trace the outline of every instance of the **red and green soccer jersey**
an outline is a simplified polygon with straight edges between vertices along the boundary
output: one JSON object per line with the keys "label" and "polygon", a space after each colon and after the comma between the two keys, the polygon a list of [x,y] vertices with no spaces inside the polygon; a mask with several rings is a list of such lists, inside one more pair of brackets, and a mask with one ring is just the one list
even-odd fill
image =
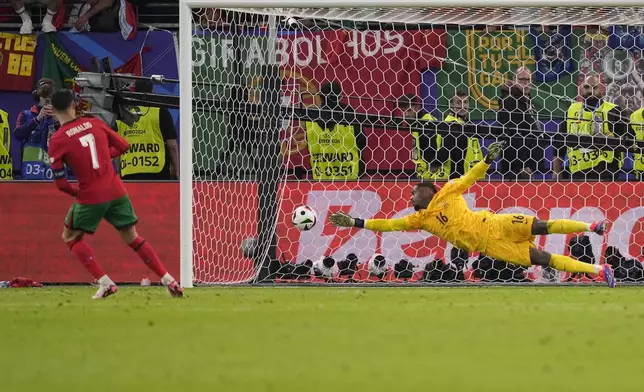
{"label": "red and green soccer jersey", "polygon": [[128,146],[127,141],[114,132],[101,120],[91,117],[79,117],[73,121],[63,124],[50,139],[49,152],[52,169],[56,178],[64,175],[64,163],[71,167],[79,182],[77,200],[78,204],[96,204],[108,202],[125,196],[127,192],[123,183],[113,168],[112,159],[127,150]]}

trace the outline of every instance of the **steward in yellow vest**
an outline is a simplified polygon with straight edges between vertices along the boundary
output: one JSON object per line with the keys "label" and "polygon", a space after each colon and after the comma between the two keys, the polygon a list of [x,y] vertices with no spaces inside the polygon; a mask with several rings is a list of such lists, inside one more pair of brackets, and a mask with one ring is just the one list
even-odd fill
{"label": "steward in yellow vest", "polygon": [[[120,121],[116,122],[117,132],[128,141],[130,148],[119,158],[120,174],[123,179],[138,180],[163,180],[178,179],[179,167],[177,137],[174,121],[168,109],[164,108],[148,107],[134,107],[133,111],[141,113],[139,120],[130,126]],[[135,91],[147,93],[153,90],[152,83],[148,80],[136,80],[135,85]]]}
{"label": "steward in yellow vest", "polygon": [[[449,153],[449,156],[456,168],[456,176],[460,176],[466,173],[475,165],[483,159],[483,155],[479,140],[477,137],[468,137],[466,143],[460,142],[462,140],[457,136],[455,146],[450,146],[444,143],[444,150]],[[450,112],[444,119],[444,122],[455,122],[459,124],[465,124],[466,120],[461,117],[457,117],[455,114]],[[442,158],[441,150],[439,150],[439,159]],[[461,137],[464,141],[465,136]]]}
{"label": "steward in yellow vest", "polygon": [[324,124],[320,124],[316,122],[306,122],[306,134],[311,166],[314,180],[354,180],[358,179],[360,172],[360,151],[357,145],[353,126],[340,124],[335,124],[328,128],[323,128]]}
{"label": "steward in yellow vest", "polygon": [[[584,102],[575,102],[570,105],[566,115],[566,120],[560,124],[560,133],[587,135],[601,135],[623,137],[627,135],[628,131],[627,121],[621,120],[621,111],[615,104],[604,101],[605,88],[596,75],[591,75],[586,78],[583,88]],[[609,148],[600,149],[592,147],[571,146],[569,147],[560,147],[557,154],[561,160],[566,153],[568,158],[568,168],[573,180],[595,180],[612,181],[616,179],[623,162],[623,154],[617,154]],[[557,177],[560,170],[560,164],[554,163],[554,173]]]}
{"label": "steward in yellow vest", "polygon": [[[425,134],[412,130],[411,133],[412,138],[411,153],[411,158],[415,165],[417,177],[421,179],[434,180],[447,179],[451,170],[451,164],[448,160],[437,167],[433,167],[430,171],[430,163],[437,163],[437,151],[442,143],[441,135]],[[420,102],[420,98],[414,94],[406,94],[397,99],[397,105],[402,114],[403,118],[412,121],[422,120],[427,121],[438,121],[433,115],[424,111]]]}
{"label": "steward in yellow vest", "polygon": [[11,134],[7,112],[0,110],[0,180],[13,180],[13,163],[10,150]]}
{"label": "steward in yellow vest", "polygon": [[[442,135],[437,135],[433,136],[428,134],[422,135],[417,131],[412,131],[412,159],[416,166],[416,173],[418,178],[428,180],[447,180],[451,172],[451,163],[450,159],[438,161],[438,153],[441,149],[442,145]],[[434,116],[429,113],[420,112],[419,120],[432,121],[438,121]],[[442,164],[430,167],[433,162],[442,162]]]}
{"label": "steward in yellow vest", "polygon": [[357,180],[363,171],[363,165],[361,159],[361,153],[366,143],[365,138],[359,125],[340,124],[336,122],[342,118],[343,113],[354,113],[352,108],[340,102],[340,98],[342,94],[340,84],[333,82],[322,86],[320,93],[323,101],[321,109],[333,111],[332,113],[323,113],[320,119],[316,121],[309,121],[305,122],[307,142],[313,179],[318,180]]}
{"label": "steward in yellow vest", "polygon": [[[581,102],[575,102],[568,108],[566,121],[561,124],[565,127],[559,131],[571,134],[622,136],[628,133],[621,129],[626,127],[625,123],[617,122],[620,115],[619,110],[615,104],[607,102],[603,102],[595,109],[587,107]],[[575,147],[560,148],[558,154],[562,159],[565,152],[568,158],[568,168],[573,180],[598,180],[611,181],[616,179],[623,162],[623,154],[619,154],[616,158],[616,153],[609,149],[600,149],[589,147]]]}
{"label": "steward in yellow vest", "polygon": [[[644,140],[644,108],[641,108],[631,114],[630,119],[630,123],[631,127],[634,132],[636,140],[640,141]],[[639,179],[643,179],[644,171],[644,153],[640,152],[634,154],[634,169]]]}
{"label": "steward in yellow vest", "polygon": [[[417,173],[420,178],[436,180],[445,180],[463,175],[483,158],[479,140],[475,137],[469,138],[459,132],[461,131],[456,129],[454,134],[444,135],[436,135],[435,140],[436,154],[423,154],[422,141],[417,131],[412,133],[414,143],[412,156],[417,168]],[[465,124],[468,119],[469,105],[469,95],[459,90],[450,102],[451,110],[442,121]],[[431,170],[431,162],[427,163],[427,158],[431,158],[441,166],[436,170]],[[421,120],[438,121],[435,117],[428,113],[421,116]]]}

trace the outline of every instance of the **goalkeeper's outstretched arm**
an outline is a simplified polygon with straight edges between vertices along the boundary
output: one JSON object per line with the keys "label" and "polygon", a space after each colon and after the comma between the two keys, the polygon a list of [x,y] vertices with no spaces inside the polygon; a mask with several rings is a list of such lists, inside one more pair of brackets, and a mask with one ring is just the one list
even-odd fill
{"label": "goalkeeper's outstretched arm", "polygon": [[371,219],[365,220],[358,218],[354,218],[346,214],[340,212],[338,213],[331,214],[330,219],[331,223],[335,226],[344,227],[355,227],[367,229],[380,232],[399,231],[419,229],[418,219],[413,219],[414,215],[410,215],[402,218],[392,219]]}
{"label": "goalkeeper's outstretched arm", "polygon": [[[365,220],[358,218],[354,218],[342,212],[331,214],[330,219],[331,223],[335,226],[344,227],[355,227],[368,229],[374,231],[384,232],[395,231],[414,230],[422,228],[422,219],[418,213],[395,219],[371,219]],[[452,183],[450,188],[461,193],[478,180],[484,176],[491,162],[498,157],[505,143],[506,142],[497,142],[490,145],[485,160],[476,165],[462,177]]]}
{"label": "goalkeeper's outstretched arm", "polygon": [[496,142],[489,145],[487,154],[484,160],[478,163],[460,178],[454,181],[454,189],[462,193],[475,183],[478,180],[484,177],[490,165],[500,154],[506,142],[502,141],[503,142]]}

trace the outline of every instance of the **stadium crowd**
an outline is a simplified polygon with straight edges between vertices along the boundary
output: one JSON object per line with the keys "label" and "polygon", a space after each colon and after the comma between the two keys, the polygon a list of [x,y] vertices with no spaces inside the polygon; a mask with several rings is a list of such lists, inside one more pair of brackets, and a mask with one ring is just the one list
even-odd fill
{"label": "stadium crowd", "polygon": [[[644,169],[644,155],[622,149],[573,146],[544,142],[545,131],[532,102],[533,72],[524,66],[514,70],[514,77],[498,87],[498,108],[494,125],[502,131],[487,138],[458,131],[440,134],[411,127],[411,146],[406,146],[415,165],[413,177],[428,180],[445,180],[459,176],[482,159],[485,147],[492,138],[506,140],[509,145],[492,175],[506,180],[565,179],[588,181],[639,180]],[[373,140],[364,136],[363,124],[338,121],[345,113],[355,112],[347,103],[339,83],[331,81],[319,88],[322,107],[330,112],[310,121],[301,121],[300,126],[305,130],[309,155],[309,169],[295,171],[296,177],[317,180],[353,180],[367,174],[363,151]],[[582,87],[582,102],[569,97],[571,103],[559,126],[559,133],[615,137],[628,141],[644,139],[643,83],[637,84],[627,98],[616,100],[608,99],[606,83],[598,74],[587,74]],[[72,33],[93,32],[122,32],[125,39],[137,21],[133,6],[146,1],[108,0],[38,0],[47,10],[39,23],[42,33],[59,32],[66,23]],[[121,162],[122,175],[135,179],[178,179],[177,135],[167,111],[154,109],[146,111],[146,117],[152,118],[145,126],[155,129],[154,136],[144,142],[160,147],[151,152],[142,151],[132,162]],[[56,128],[48,100],[56,87],[52,80],[40,79],[33,93],[37,103],[23,111],[4,138],[22,144],[22,161],[37,161],[46,154],[48,140]],[[394,113],[411,125],[421,122],[439,122],[461,125],[475,124],[470,120],[470,102],[475,101],[467,90],[458,90],[450,100],[449,108],[427,113],[420,97],[414,94],[406,94],[397,98]],[[262,21],[248,14],[209,9],[195,15],[195,21],[205,29],[230,29],[246,25],[261,25]],[[9,8],[5,2],[3,21],[19,18],[21,35],[34,33],[34,23],[24,0],[11,0]],[[13,177],[25,179],[42,179],[41,172],[47,171],[47,162],[41,161],[39,168],[16,170]],[[139,161],[155,166],[144,172],[129,171]],[[114,127],[124,135],[134,135],[121,124]],[[137,91],[147,91],[150,87],[140,84]],[[227,149],[235,150],[239,143],[234,143]],[[247,137],[234,134],[231,140]],[[5,159],[3,164],[7,172],[9,165]],[[245,121],[247,128],[253,121]],[[7,8],[15,14],[8,15]]]}
{"label": "stadium crowd", "polygon": [[[136,18],[134,6],[145,1],[136,0],[23,0],[11,0],[0,4],[0,21],[4,24],[10,24],[15,21],[17,16],[20,23],[19,34],[30,34],[34,33],[34,19],[32,13],[45,10],[42,19],[36,21],[40,26],[40,31],[47,33],[62,31],[69,25],[69,32],[117,32],[123,29],[132,28],[136,23]],[[26,8],[31,5],[33,12]]]}
{"label": "stadium crowd", "polygon": [[[495,138],[508,141],[508,147],[495,171],[505,180],[529,180],[537,178],[537,174],[548,174],[547,179],[559,180],[570,179],[578,181],[612,181],[640,179],[644,166],[644,155],[638,153],[632,154],[623,148],[601,148],[585,145],[581,147],[567,145],[560,141],[553,143],[544,129],[531,102],[532,73],[528,68],[522,67],[515,72],[515,77],[499,88],[497,119],[494,124],[501,127],[500,133],[489,134],[490,139]],[[469,136],[460,130],[442,134],[413,128],[420,122],[441,122],[463,125],[471,124],[469,107],[470,97],[467,91],[457,91],[450,101],[450,107],[441,118],[425,110],[420,98],[413,94],[402,95],[397,101],[397,111],[412,127],[412,158],[416,166],[416,178],[428,180],[445,180],[461,176],[483,157],[482,147],[487,137]],[[621,139],[624,145],[630,145],[634,139],[644,140],[644,103],[641,99],[634,106],[631,100],[627,106],[623,100],[614,103],[607,99],[605,84],[598,74],[591,73],[585,76],[582,88],[582,101],[571,103],[564,119],[560,122],[558,132],[563,135],[570,134],[617,138]],[[367,143],[360,124],[336,124],[337,119],[323,117],[315,121],[305,122],[309,150],[311,154],[312,178],[321,180],[336,179],[356,179],[365,173],[361,157]],[[330,112],[354,113],[353,108],[341,103],[343,93],[338,83],[333,82],[321,87],[322,107]],[[323,138],[323,132],[330,132],[338,137]],[[555,151],[549,159],[544,152],[549,148]],[[626,160],[632,160],[627,169],[624,164]]]}
{"label": "stadium crowd", "polygon": [[[36,1],[13,0],[0,3],[0,26],[7,26],[1,30],[14,32],[17,28],[20,35],[27,36],[37,33],[34,24],[47,36],[69,28],[69,32],[77,34],[86,32],[121,33],[124,40],[132,40],[137,31],[137,17],[134,6],[146,5],[147,0],[40,0]],[[42,180],[52,179],[52,172],[47,157],[49,142],[59,125],[54,116],[50,98],[56,90],[63,87],[50,78],[42,78],[37,80],[32,93],[35,103],[19,112],[14,125],[10,123],[9,114],[2,110],[9,105],[0,101],[0,117],[3,145],[0,151],[0,178],[5,179]],[[115,163],[122,177],[131,180],[167,180],[178,179],[179,168],[177,138],[175,122],[167,108],[142,108],[141,117],[135,126],[129,127],[119,121],[114,126],[114,130],[127,139],[133,147],[131,151]],[[148,93],[153,89],[151,81],[140,80],[130,86],[133,91]],[[9,40],[5,49],[10,50]],[[20,146],[16,155],[16,144]],[[68,174],[73,179],[71,169]],[[9,35],[7,39],[16,39]]]}

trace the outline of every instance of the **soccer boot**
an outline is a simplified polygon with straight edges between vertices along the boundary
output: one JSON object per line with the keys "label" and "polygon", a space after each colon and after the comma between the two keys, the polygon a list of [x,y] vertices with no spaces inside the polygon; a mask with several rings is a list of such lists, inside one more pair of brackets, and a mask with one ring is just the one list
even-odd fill
{"label": "soccer boot", "polygon": [[100,286],[96,293],[92,298],[93,299],[102,299],[107,298],[107,297],[116,293],[118,289],[116,285],[114,284],[109,284],[111,285]]}
{"label": "soccer boot", "polygon": [[610,288],[614,288],[616,284],[615,278],[614,275],[612,268],[609,264],[606,263],[602,265],[602,269],[600,271],[600,278],[602,278],[607,284]]}
{"label": "soccer boot", "polygon": [[608,223],[605,219],[601,221],[597,221],[593,222],[590,226],[590,230],[599,235],[603,235],[606,233],[607,229]]}
{"label": "soccer boot", "polygon": [[174,281],[169,284],[168,283],[167,290],[172,295],[170,296],[179,298],[184,296],[184,291],[182,287],[175,281]]}

